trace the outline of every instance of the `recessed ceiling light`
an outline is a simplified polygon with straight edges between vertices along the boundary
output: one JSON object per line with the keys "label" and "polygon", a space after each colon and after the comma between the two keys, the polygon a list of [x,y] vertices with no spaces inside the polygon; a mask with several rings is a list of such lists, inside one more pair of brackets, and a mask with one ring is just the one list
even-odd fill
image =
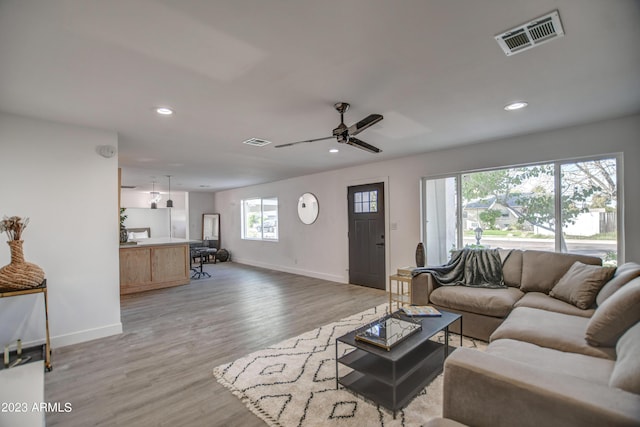
{"label": "recessed ceiling light", "polygon": [[155,110],[157,114],[162,115],[168,116],[173,114],[174,113],[172,109],[165,107],[159,107],[155,109]]}
{"label": "recessed ceiling light", "polygon": [[503,108],[507,111],[511,111],[518,110],[524,108],[528,106],[528,103],[523,101],[518,101],[507,105]]}
{"label": "recessed ceiling light", "polygon": [[340,151],[336,148],[332,148],[328,151],[331,153],[337,153]]}

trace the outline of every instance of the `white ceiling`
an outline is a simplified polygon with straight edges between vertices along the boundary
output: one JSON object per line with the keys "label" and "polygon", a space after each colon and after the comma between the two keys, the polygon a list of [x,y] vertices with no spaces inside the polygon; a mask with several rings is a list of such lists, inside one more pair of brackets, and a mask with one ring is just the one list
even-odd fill
{"label": "white ceiling", "polygon": [[[213,191],[272,181],[337,168],[640,112],[640,0],[400,0],[333,0],[311,1],[277,0],[0,0],[0,111],[117,131],[119,135],[119,163],[123,170],[123,184],[149,189],[154,178],[166,185],[164,175],[172,175],[173,189]],[[558,8],[566,36],[511,57],[505,56],[492,36]],[[374,112],[386,118],[357,137],[384,150],[377,155],[341,144],[338,155],[327,151],[338,144],[332,140],[276,149],[273,145],[329,135],[340,119],[332,104],[341,100],[352,104],[345,118],[347,126]],[[510,113],[503,110],[505,104],[520,99],[530,102],[527,109]],[[274,142],[260,149],[240,143],[253,136]],[[171,106],[177,113],[172,117],[159,117],[152,112],[155,106]]]}

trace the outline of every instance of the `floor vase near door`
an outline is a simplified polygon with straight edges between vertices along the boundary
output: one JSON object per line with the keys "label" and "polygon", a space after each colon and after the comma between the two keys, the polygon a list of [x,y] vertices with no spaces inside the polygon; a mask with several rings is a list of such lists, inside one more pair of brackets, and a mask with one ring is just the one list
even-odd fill
{"label": "floor vase near door", "polygon": [[425,251],[424,244],[421,242],[417,245],[415,257],[417,267],[424,267],[425,265]]}

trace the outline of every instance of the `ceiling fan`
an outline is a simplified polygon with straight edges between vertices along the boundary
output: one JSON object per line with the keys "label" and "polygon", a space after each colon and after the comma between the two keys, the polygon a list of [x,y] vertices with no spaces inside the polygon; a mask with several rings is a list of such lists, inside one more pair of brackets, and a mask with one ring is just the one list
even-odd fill
{"label": "ceiling fan", "polygon": [[374,153],[380,153],[382,150],[363,141],[353,137],[366,129],[382,120],[383,116],[379,114],[372,114],[351,126],[347,127],[344,123],[343,115],[349,109],[350,104],[343,102],[339,102],[333,105],[340,114],[341,121],[338,127],[334,129],[331,136],[294,142],[275,146],[277,148],[288,147],[299,144],[325,140],[336,138],[338,143],[343,143]]}

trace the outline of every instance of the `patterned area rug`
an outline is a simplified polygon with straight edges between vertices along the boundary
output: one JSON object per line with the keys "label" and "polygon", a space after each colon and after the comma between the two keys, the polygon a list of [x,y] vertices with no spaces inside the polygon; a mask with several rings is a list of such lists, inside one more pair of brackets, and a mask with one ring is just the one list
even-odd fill
{"label": "patterned area rug", "polygon": [[[441,416],[442,400],[442,375],[438,376],[431,384],[419,393],[417,397],[394,418],[391,412],[343,388],[336,390],[335,373],[335,338],[383,316],[386,312],[387,304],[379,306],[308,332],[259,351],[250,354],[231,363],[215,367],[213,372],[218,381],[244,402],[249,409],[269,425],[281,427],[298,426],[421,426],[431,418]],[[485,342],[464,337],[463,346],[483,350],[487,347]],[[459,346],[459,335],[450,334],[450,344]],[[340,344],[339,351],[347,353],[350,347]],[[348,374],[349,368],[341,367],[340,375]],[[444,333],[432,338],[444,341]]]}

